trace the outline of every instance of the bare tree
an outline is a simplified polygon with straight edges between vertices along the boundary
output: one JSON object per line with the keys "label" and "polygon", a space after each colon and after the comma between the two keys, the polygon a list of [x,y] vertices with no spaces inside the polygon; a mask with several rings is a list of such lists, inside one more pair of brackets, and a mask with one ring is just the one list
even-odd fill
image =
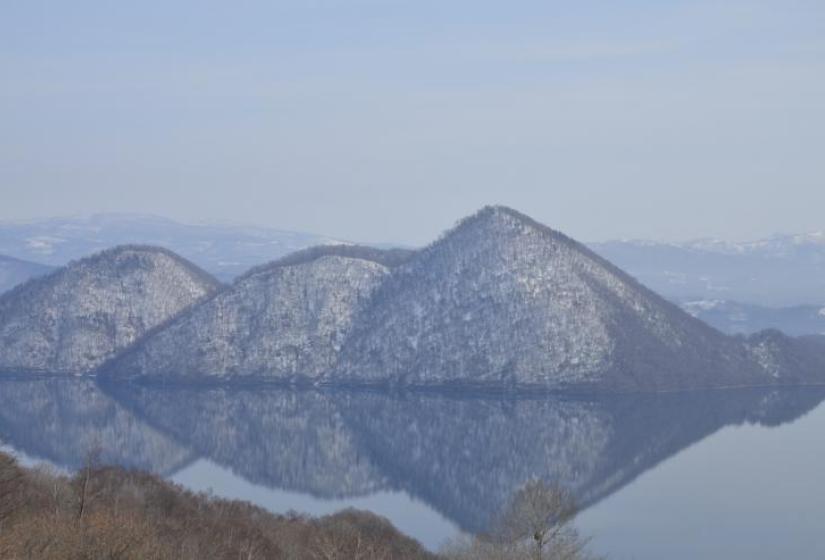
{"label": "bare tree", "polygon": [[17,462],[10,456],[4,454],[0,454],[0,522],[14,513],[20,505],[23,498],[22,488],[24,475],[22,470],[18,467]]}
{"label": "bare tree", "polygon": [[509,542],[532,541],[534,548],[534,559],[542,560],[545,548],[558,544],[577,513],[577,506],[574,498],[569,491],[557,484],[549,484],[537,479],[528,482],[515,493],[500,522],[499,535]]}
{"label": "bare tree", "polygon": [[78,500],[77,519],[82,520],[91,499],[91,490],[92,476],[94,471],[99,465],[99,460],[101,453],[100,447],[93,447],[87,452],[82,471],[78,475],[77,481],[78,487]]}
{"label": "bare tree", "polygon": [[570,492],[557,484],[548,484],[540,480],[531,480],[518,490],[505,508],[490,534],[482,536],[454,541],[443,551],[443,555],[450,560],[521,560],[527,558],[538,560],[585,560],[593,557],[585,549],[587,541],[581,538],[573,525],[577,510],[575,500]]}
{"label": "bare tree", "polygon": [[29,471],[29,476],[32,481],[37,487],[41,488],[45,499],[51,506],[51,513],[55,516],[59,515],[66,507],[73,507],[72,500],[73,500],[72,489],[66,479],[52,466],[46,464],[42,464],[35,467]]}

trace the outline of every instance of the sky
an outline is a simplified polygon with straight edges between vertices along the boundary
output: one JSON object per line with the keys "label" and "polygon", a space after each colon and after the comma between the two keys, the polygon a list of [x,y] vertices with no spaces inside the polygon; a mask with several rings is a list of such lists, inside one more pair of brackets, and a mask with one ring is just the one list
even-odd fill
{"label": "sky", "polygon": [[825,3],[820,0],[721,0],[533,1],[444,0],[144,1],[139,2],[6,0],[0,4],[0,221],[109,211],[151,213],[184,221],[249,223],[362,241],[421,244],[485,204],[506,204],[585,242],[624,237],[675,240],[703,237],[750,239],[774,233],[825,230]]}

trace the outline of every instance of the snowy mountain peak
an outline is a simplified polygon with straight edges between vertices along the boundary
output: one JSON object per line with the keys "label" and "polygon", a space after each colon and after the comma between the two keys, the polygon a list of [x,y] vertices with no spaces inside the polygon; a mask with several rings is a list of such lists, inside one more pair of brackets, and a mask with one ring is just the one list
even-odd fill
{"label": "snowy mountain peak", "polygon": [[516,210],[506,206],[498,205],[493,205],[484,207],[475,213],[459,221],[457,225],[451,230],[445,233],[444,237],[448,237],[452,234],[464,230],[480,225],[488,226],[493,225],[511,227],[533,228],[548,233],[559,235],[559,233]]}

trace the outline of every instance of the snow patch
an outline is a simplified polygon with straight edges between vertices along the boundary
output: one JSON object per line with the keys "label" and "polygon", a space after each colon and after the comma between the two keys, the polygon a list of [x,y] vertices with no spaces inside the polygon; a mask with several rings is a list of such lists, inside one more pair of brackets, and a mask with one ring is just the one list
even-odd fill
{"label": "snow patch", "polygon": [[716,309],[725,303],[721,300],[699,300],[687,302],[684,303],[683,306],[688,312],[693,312],[708,311]]}
{"label": "snow patch", "polygon": [[34,252],[45,255],[49,255],[53,253],[57,244],[65,242],[65,240],[61,238],[49,236],[38,236],[36,237],[32,237],[25,240],[27,247]]}

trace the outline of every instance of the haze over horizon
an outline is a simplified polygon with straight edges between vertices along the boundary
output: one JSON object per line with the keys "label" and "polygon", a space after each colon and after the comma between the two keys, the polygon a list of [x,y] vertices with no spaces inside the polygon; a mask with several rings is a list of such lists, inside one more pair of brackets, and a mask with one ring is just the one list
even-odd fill
{"label": "haze over horizon", "polygon": [[[425,246],[438,238],[437,234],[424,243],[418,245],[382,239],[352,239],[330,233],[326,234],[305,230],[292,230],[269,224],[218,219],[201,218],[192,220],[178,219],[165,214],[147,212],[111,211],[101,212],[81,212],[13,219],[0,219],[0,227],[6,226],[47,225],[51,222],[88,222],[90,226],[97,222],[138,220],[168,222],[183,226],[198,226],[225,228],[241,230],[245,229],[310,235],[331,240],[366,245],[393,246],[413,248]],[[586,244],[602,244],[614,242],[631,243],[658,243],[691,246],[689,245],[707,243],[740,244],[757,243],[771,239],[796,237],[803,238],[808,242],[821,242],[825,245],[825,227],[818,229],[811,229],[803,231],[776,231],[757,238],[730,238],[714,237],[709,235],[678,239],[659,239],[652,237],[618,237],[599,239],[575,239]],[[476,213],[472,213],[458,217],[438,234],[442,234],[456,226],[461,220]],[[550,224],[551,229],[567,233]]]}
{"label": "haze over horizon", "polygon": [[91,1],[67,4],[28,2],[6,6],[0,19],[0,121],[0,220],[112,211],[157,214],[188,223],[224,221],[315,233],[349,240],[421,245],[485,204],[506,204],[585,242],[628,237],[672,241],[709,237],[738,240],[825,229],[822,146],[825,139],[825,4],[811,0],[734,0],[661,3],[637,0],[619,6],[587,1],[564,5],[530,0],[514,6],[495,2],[320,1],[295,3],[146,2],[130,5]]}

